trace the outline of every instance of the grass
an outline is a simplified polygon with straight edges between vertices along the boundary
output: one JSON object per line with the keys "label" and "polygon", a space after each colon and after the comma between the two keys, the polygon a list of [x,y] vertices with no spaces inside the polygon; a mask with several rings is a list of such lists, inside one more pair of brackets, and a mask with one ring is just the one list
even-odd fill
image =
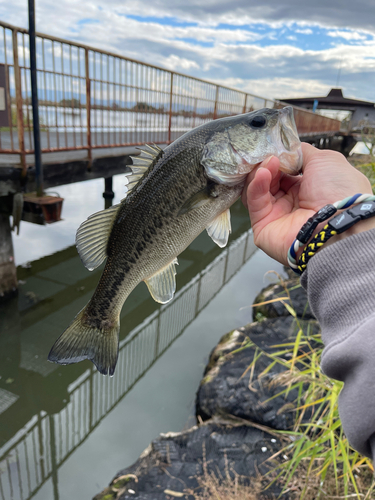
{"label": "grass", "polygon": [[[311,323],[301,321],[291,305],[289,290],[280,276],[280,281],[285,291],[284,298],[280,300],[296,321],[297,333],[295,340],[278,346],[277,352],[267,353],[248,340],[235,352],[252,347],[256,349],[253,362],[247,367],[246,373],[254,374],[256,365],[261,356],[267,356],[269,360],[268,367],[259,375],[260,381],[274,364],[280,364],[285,370],[272,382],[281,388],[275,398],[297,388],[298,397],[296,403],[294,428],[289,431],[276,431],[286,445],[268,460],[270,464],[275,464],[268,477],[259,477],[248,479],[239,477],[233,470],[224,477],[210,473],[203,467],[203,477],[198,477],[199,493],[190,492],[196,500],[252,500],[264,498],[267,493],[267,488],[276,481],[284,488],[282,493],[295,500],[342,499],[352,499],[369,500],[375,497],[375,485],[371,460],[361,455],[350,446],[342,428],[338,410],[338,398],[343,384],[324,375],[320,368],[320,360],[323,347],[320,335],[310,331]],[[304,420],[307,410],[312,412],[310,418]],[[280,301],[279,297],[272,301]]]}
{"label": "grass", "polygon": [[362,132],[362,140],[368,150],[368,154],[364,155],[354,155],[353,157],[349,157],[348,159],[350,163],[361,171],[370,180],[373,190],[375,186],[375,129],[365,129]]}
{"label": "grass", "polygon": [[[351,448],[341,426],[338,410],[338,397],[343,384],[325,376],[320,369],[320,361],[323,345],[319,334],[312,335],[309,330],[305,331],[302,324],[291,306],[289,291],[281,279],[287,299],[281,301],[295,319],[298,331],[295,341],[278,346],[278,352],[271,354],[263,351],[261,355],[268,356],[271,365],[277,363],[282,365],[284,370],[274,382],[280,386],[280,391],[276,397],[282,394],[286,394],[293,389],[297,389],[298,394],[294,428],[289,432],[277,431],[289,439],[289,443],[276,454],[285,458],[277,468],[277,477],[284,485],[284,492],[296,492],[297,498],[306,500],[324,498],[348,498],[369,499],[374,495],[373,468],[371,461]],[[312,415],[308,422],[302,420],[307,410],[312,411]],[[243,348],[252,346],[251,340]],[[253,365],[248,368],[254,370]]]}

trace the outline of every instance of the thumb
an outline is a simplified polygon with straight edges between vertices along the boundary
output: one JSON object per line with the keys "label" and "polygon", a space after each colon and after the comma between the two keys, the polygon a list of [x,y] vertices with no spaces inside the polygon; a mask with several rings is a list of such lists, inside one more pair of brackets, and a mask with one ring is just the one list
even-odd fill
{"label": "thumb", "polygon": [[256,224],[261,220],[268,216],[272,210],[273,206],[272,202],[273,198],[270,192],[272,177],[271,172],[265,168],[261,168],[257,170],[254,178],[248,187],[246,195],[247,201],[247,205],[249,212],[252,225]]}

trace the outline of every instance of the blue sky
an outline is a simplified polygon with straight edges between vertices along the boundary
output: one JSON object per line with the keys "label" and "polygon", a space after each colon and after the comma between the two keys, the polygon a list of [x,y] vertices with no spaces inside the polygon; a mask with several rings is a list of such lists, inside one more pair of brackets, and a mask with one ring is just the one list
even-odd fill
{"label": "blue sky", "polygon": [[[61,0],[57,3],[46,0],[36,0],[37,24],[38,31],[77,41],[173,70],[267,97],[278,98],[326,95],[332,86],[340,85],[347,97],[375,101],[375,8],[373,0],[317,0],[313,2],[304,0],[261,0],[235,0],[231,2],[220,0],[144,0],[107,0],[105,4],[97,0]],[[14,0],[0,5],[0,19],[15,25],[27,27],[27,0]]]}

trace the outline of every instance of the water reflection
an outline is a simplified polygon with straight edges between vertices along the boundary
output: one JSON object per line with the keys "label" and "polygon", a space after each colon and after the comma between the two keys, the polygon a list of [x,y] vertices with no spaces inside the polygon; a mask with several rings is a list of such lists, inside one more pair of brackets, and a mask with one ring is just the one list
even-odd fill
{"label": "water reflection", "polygon": [[[0,500],[31,499],[43,486],[52,488],[47,498],[59,499],[58,470],[155,362],[162,355],[250,257],[255,251],[251,231],[247,230],[218,255],[219,250],[209,246],[205,235],[197,239],[182,256],[180,268],[182,281],[186,281],[171,303],[158,307],[148,297],[146,290],[137,288],[127,302],[125,325],[121,332],[119,359],[114,378],[102,377],[89,362],[63,368],[47,362],[42,354],[61,329],[61,324],[71,318],[71,309],[85,305],[102,270],[88,275],[81,264],[73,247],[32,264],[31,270],[23,270],[27,278],[18,306],[14,301],[1,317],[0,356],[1,375],[0,386]],[[243,232],[244,214],[241,208],[235,207],[234,228],[236,234]],[[191,270],[211,261],[191,279]],[[143,322],[134,327],[141,316],[134,313],[142,309]]]}

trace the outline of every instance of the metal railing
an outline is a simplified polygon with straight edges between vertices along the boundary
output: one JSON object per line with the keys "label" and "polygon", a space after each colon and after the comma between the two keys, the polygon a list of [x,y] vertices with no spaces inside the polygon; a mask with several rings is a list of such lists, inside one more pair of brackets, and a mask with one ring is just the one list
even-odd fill
{"label": "metal railing", "polygon": [[235,241],[201,272],[179,291],[172,302],[162,306],[131,332],[127,338],[120,342],[119,357],[114,378],[104,377],[93,367],[87,370],[74,382],[68,387],[69,401],[60,412],[49,416],[43,411],[32,417],[28,424],[0,449],[0,500],[30,500],[46,482],[52,480],[53,500],[58,500],[57,472],[59,468],[130,390],[155,362],[183,332],[186,328],[252,255],[256,251],[251,228]]}
{"label": "metal railing", "polygon": [[[283,107],[282,103],[226,87],[127,58],[120,55],[43,34],[37,33],[36,40],[38,94],[42,152],[78,150],[87,150],[90,161],[93,149],[139,145],[148,142],[168,144],[190,129],[212,119],[247,112],[265,107]],[[6,126],[0,127],[0,153],[20,154],[20,163],[25,168],[25,155],[34,151],[32,128],[31,90],[28,30],[0,22],[0,63],[5,71]],[[294,108],[297,127],[301,134],[340,130],[340,121],[317,115],[301,108]]]}

